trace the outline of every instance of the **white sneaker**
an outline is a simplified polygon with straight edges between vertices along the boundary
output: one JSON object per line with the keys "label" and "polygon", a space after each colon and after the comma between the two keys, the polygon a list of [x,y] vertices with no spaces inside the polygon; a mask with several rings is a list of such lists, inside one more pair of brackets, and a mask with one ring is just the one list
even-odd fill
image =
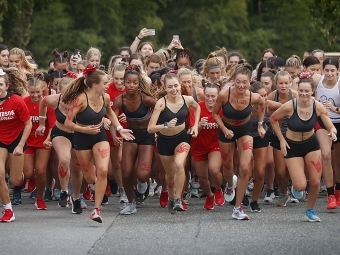
{"label": "white sneaker", "polygon": [[327,190],[325,183],[323,179],[321,179],[320,182],[320,193],[328,191]]}
{"label": "white sneaker", "polygon": [[160,197],[162,190],[162,186],[158,186],[155,192],[155,194],[159,196]]}
{"label": "white sneaker", "polygon": [[131,203],[127,203],[125,207],[120,211],[120,215],[130,215],[136,213],[137,211],[135,202]]}
{"label": "white sneaker", "polygon": [[138,179],[137,181],[137,190],[140,194],[144,194],[146,192],[147,188],[148,187],[147,182],[140,182]]}
{"label": "white sneaker", "polygon": [[122,188],[122,190],[120,194],[120,203],[128,203],[128,199],[125,192],[124,188]]}
{"label": "white sneaker", "polygon": [[235,190],[237,183],[237,177],[235,174],[233,177],[233,186],[229,187],[228,184],[229,183],[226,183],[226,187],[224,191],[224,195],[225,201],[230,202],[234,199],[235,195]]}
{"label": "white sneaker", "polygon": [[270,194],[267,192],[266,193],[265,197],[264,198],[264,202],[269,203],[273,202],[274,197],[275,199],[275,194],[273,190]]}
{"label": "white sneaker", "polygon": [[153,184],[151,181],[150,184],[149,191],[149,195],[150,197],[154,196],[156,187],[157,187],[157,184],[154,180]]}

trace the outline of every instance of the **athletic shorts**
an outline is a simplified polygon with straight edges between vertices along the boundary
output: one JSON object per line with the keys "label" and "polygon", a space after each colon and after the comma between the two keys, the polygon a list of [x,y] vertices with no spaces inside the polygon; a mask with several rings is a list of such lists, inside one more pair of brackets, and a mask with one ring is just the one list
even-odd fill
{"label": "athletic shorts", "polygon": [[173,136],[165,136],[160,133],[158,135],[157,142],[157,146],[159,154],[159,155],[168,156],[173,156],[175,153],[175,149],[180,143],[184,142],[189,144],[190,146],[190,138],[188,134],[186,129],[184,129],[184,130],[177,134]]}
{"label": "athletic shorts", "polygon": [[253,149],[260,148],[268,147],[270,140],[270,135],[267,135],[267,132],[266,134],[263,138],[259,137],[261,136],[253,137]]}
{"label": "athletic shorts", "polygon": [[75,150],[92,150],[93,146],[98,143],[104,141],[108,141],[106,133],[104,127],[102,126],[99,133],[93,135],[91,134],[87,134],[78,132],[74,132],[74,146]]}
{"label": "athletic shorts", "polygon": [[124,142],[131,143],[135,143],[138,145],[149,145],[154,146],[155,140],[155,135],[153,132],[152,134],[148,133],[147,129],[131,129],[133,133],[131,134],[136,138],[133,140],[128,140],[130,141],[124,140],[123,140]]}
{"label": "athletic shorts", "polygon": [[250,121],[242,125],[238,126],[233,126],[228,124],[223,121],[225,127],[230,130],[234,133],[234,136],[230,139],[226,138],[224,134],[220,128],[218,132],[218,140],[224,143],[232,143],[236,141],[238,139],[242,137],[247,135],[252,136],[252,131],[251,133],[252,126],[252,122]]}
{"label": "athletic shorts", "polygon": [[284,158],[304,157],[310,152],[320,150],[320,148],[318,140],[315,134],[314,133],[311,137],[306,140],[302,141],[294,141],[287,138],[285,138],[290,148],[291,149],[287,148],[287,154]]}
{"label": "athletic shorts", "polygon": [[218,147],[210,149],[205,152],[197,152],[191,148],[191,153],[194,160],[194,161],[199,162],[208,161],[208,157],[211,152],[220,151],[220,149],[221,148]]}
{"label": "athletic shorts", "polygon": [[67,138],[70,142],[72,146],[73,149],[74,147],[74,133],[69,133],[64,131],[60,129],[56,126],[54,126],[51,131],[51,141],[56,137],[61,136]]}
{"label": "athletic shorts", "polygon": [[[23,131],[21,131],[21,132],[15,140],[10,144],[8,144],[8,145],[1,142],[0,143],[0,148],[4,148],[7,149],[8,153],[11,153],[12,154],[14,150],[18,145],[19,144],[22,137]],[[23,148],[24,153],[27,148],[26,142]]]}

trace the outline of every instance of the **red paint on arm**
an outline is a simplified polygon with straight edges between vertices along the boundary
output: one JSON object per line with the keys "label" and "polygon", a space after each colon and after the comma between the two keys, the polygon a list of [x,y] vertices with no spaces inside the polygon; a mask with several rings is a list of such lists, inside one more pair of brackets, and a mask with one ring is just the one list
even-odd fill
{"label": "red paint on arm", "polygon": [[72,103],[72,105],[69,111],[67,118],[71,121],[73,121],[74,115],[73,117],[74,113],[74,109],[82,104],[78,104],[79,100],[80,99],[75,99]]}
{"label": "red paint on arm", "polygon": [[328,116],[328,111],[324,111],[326,112],[322,112],[321,114]]}
{"label": "red paint on arm", "polygon": [[277,121],[275,112],[274,114],[272,114],[270,118],[270,122],[272,125],[276,123]]}
{"label": "red paint on arm", "polygon": [[311,162],[318,173],[320,173],[322,170],[322,166],[321,157],[320,155],[317,161],[318,162],[315,162],[311,161]]}
{"label": "red paint on arm", "polygon": [[244,151],[247,150],[252,150],[253,148],[253,143],[250,139],[249,141],[247,141],[242,144],[242,148]]}

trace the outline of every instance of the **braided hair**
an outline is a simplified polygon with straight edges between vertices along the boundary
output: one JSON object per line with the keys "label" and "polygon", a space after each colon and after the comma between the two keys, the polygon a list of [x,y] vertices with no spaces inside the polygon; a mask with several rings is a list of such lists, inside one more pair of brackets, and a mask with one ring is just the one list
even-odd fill
{"label": "braided hair", "polygon": [[177,63],[180,58],[188,58],[190,62],[190,66],[192,66],[194,62],[193,61],[192,53],[191,52],[188,48],[183,48],[185,49],[179,49],[177,52],[175,60],[175,68],[174,68],[175,70],[179,69]]}
{"label": "braided hair", "polygon": [[143,77],[142,74],[142,72],[139,66],[133,65],[129,65],[131,66],[126,67],[124,77],[124,82],[126,79],[127,75],[134,74],[132,75],[137,75],[139,78],[139,87],[143,93],[144,92],[147,95],[152,96],[152,94],[150,90],[150,87]]}

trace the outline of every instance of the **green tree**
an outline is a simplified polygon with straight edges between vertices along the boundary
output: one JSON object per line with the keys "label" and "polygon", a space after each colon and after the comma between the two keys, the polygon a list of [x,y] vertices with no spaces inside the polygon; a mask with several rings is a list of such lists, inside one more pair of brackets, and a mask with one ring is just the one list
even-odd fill
{"label": "green tree", "polygon": [[33,11],[34,0],[22,0],[20,1],[8,1],[6,9],[6,1],[0,1],[1,6],[4,6],[5,12],[1,23],[2,31],[2,37],[4,42],[10,47],[14,47],[25,48],[30,39],[31,23],[31,18]]}
{"label": "green tree", "polygon": [[327,39],[330,44],[337,42],[339,42],[340,26],[340,2],[337,0],[313,0],[310,6],[310,10],[311,18],[314,24],[321,32]]}

